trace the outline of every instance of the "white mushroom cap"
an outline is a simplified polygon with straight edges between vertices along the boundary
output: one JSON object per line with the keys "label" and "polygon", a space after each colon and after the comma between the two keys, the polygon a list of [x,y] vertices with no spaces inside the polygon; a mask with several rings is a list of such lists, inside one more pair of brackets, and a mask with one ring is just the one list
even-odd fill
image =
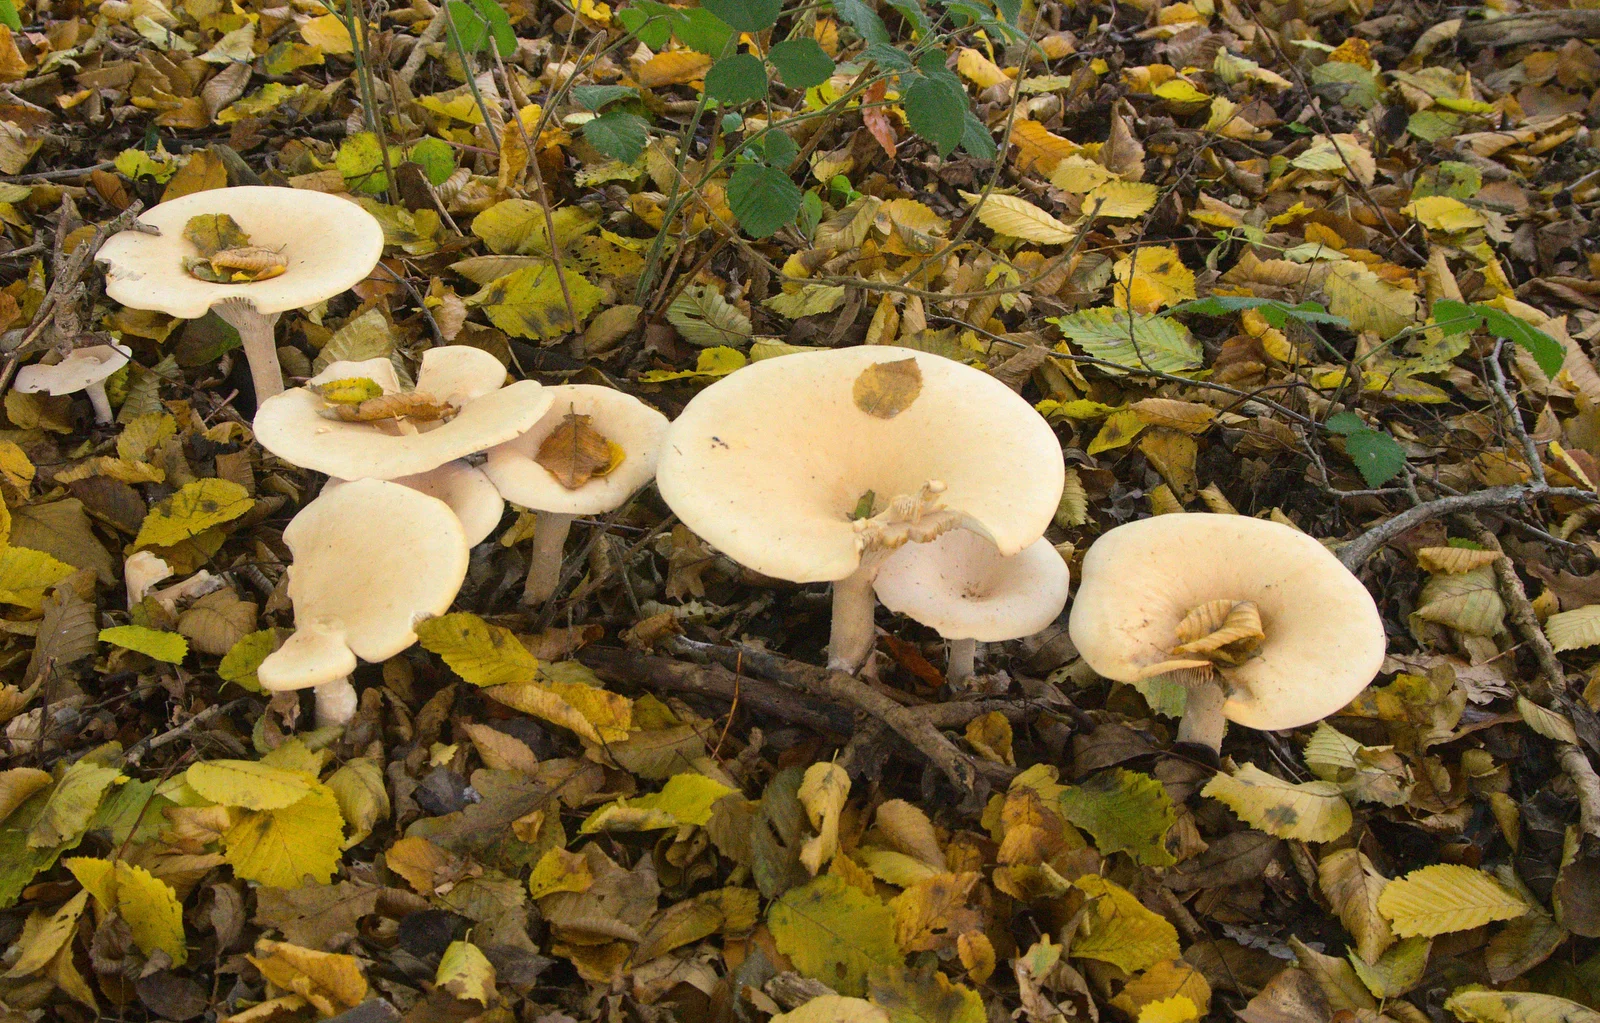
{"label": "white mushroom cap", "polygon": [[76,349],[60,362],[53,365],[35,364],[17,370],[14,386],[16,390],[23,392],[43,391],[52,395],[72,394],[101,383],[129,362],[131,350],[119,345],[97,345]]}
{"label": "white mushroom cap", "polygon": [[[395,478],[391,481],[442,501],[449,506],[461,521],[468,547],[475,546],[489,536],[499,524],[505,506],[501,496],[484,471],[462,460],[454,460],[421,474]],[[322,491],[323,495],[345,485],[347,481],[329,478]]]}
{"label": "white mushroom cap", "polygon": [[[261,445],[284,461],[342,479],[391,479],[425,473],[445,463],[511,440],[533,427],[550,406],[549,391],[536,382],[524,380],[493,390],[465,402],[453,419],[410,433],[397,430],[392,422],[343,422],[321,415],[328,404],[309,387],[291,389],[262,402],[252,427]],[[474,356],[446,372],[428,373],[430,367],[450,362],[449,348],[440,348],[426,353],[417,391],[447,401],[451,394],[472,394],[487,379],[486,365]],[[389,381],[351,368],[370,367],[379,359],[363,363],[335,363],[314,379],[321,382],[347,376],[365,376],[386,387]],[[496,359],[473,348],[468,350],[493,362],[501,382],[505,372]],[[428,383],[449,388],[443,395],[429,390]]]}
{"label": "white mushroom cap", "polygon": [[506,370],[497,358],[486,351],[466,345],[451,345],[434,348],[424,352],[417,377],[417,390],[458,405],[475,399],[500,389],[506,382]]}
{"label": "white mushroom cap", "polygon": [[[503,497],[520,506],[539,511],[583,515],[600,514],[614,510],[652,479],[669,422],[666,417],[636,398],[614,389],[591,385],[563,385],[544,388],[550,399],[548,410],[531,431],[489,450],[484,469]],[[545,440],[572,413],[593,417],[590,427],[624,450],[625,459],[610,473],[592,478],[576,489],[568,489],[535,458]]]}
{"label": "white mushroom cap", "polygon": [[[693,532],[741,564],[766,575],[797,582],[833,581],[849,577],[859,565],[858,535],[850,517],[865,492],[874,492],[880,505],[901,495],[916,495],[930,480],[944,483],[941,503],[962,516],[962,525],[989,538],[1004,555],[1014,555],[1041,537],[1057,509],[1065,477],[1060,443],[1045,420],[1024,399],[994,377],[950,359],[894,346],[863,346],[790,355],[756,362],[714,383],[694,398],[670,427],[656,475],[663,498]],[[856,406],[852,390],[860,373],[873,364],[915,358],[923,379],[920,394],[893,418],[876,418]]]}
{"label": "white mushroom cap", "polygon": [[376,663],[400,652],[416,641],[415,622],[447,611],[465,577],[469,553],[460,521],[446,503],[397,483],[362,478],[325,492],[298,513],[283,533],[294,558],[289,571],[288,593],[295,607],[296,634],[260,664],[257,675],[264,689],[275,691],[319,686],[347,676],[356,667],[356,657]]}
{"label": "white mushroom cap", "polygon": [[[381,224],[356,202],[330,194],[285,187],[245,186],[195,192],[155,206],[141,214],[138,222],[160,229],[159,236],[127,230],[108,239],[95,258],[108,264],[106,292],[109,298],[131,308],[158,311],[188,320],[204,316],[216,301],[246,297],[263,316],[307,307],[339,294],[365,279],[380,258],[384,242]],[[184,258],[198,256],[198,249],[182,235],[191,217],[206,214],[228,214],[249,237],[251,245],[276,250],[285,258],[286,272],[270,279],[245,283],[212,283],[193,277],[183,266]]]}
{"label": "white mushroom cap", "polygon": [[1317,540],[1287,525],[1238,515],[1188,513],[1157,516],[1116,527],[1092,543],[1084,558],[1081,583],[1068,621],[1071,639],[1090,666],[1103,677],[1130,682],[1147,676],[1149,667],[1171,660],[1177,626],[1194,607],[1217,600],[1255,602],[1265,636],[1253,657],[1237,667],[1217,666],[1222,677],[1235,688],[1222,708],[1226,718],[1251,728],[1273,730],[1302,726],[1337,712],[1366,687],[1382,665],[1386,643],[1382,619],[1368,590]]}
{"label": "white mushroom cap", "polygon": [[378,385],[384,394],[398,393],[403,389],[395,366],[388,358],[379,357],[373,359],[357,361],[332,361],[320,372],[307,380],[308,385],[322,385],[340,380],[355,379],[368,379]]}
{"label": "white mushroom cap", "polygon": [[1071,574],[1064,559],[1046,539],[1039,539],[1012,557],[1003,557],[992,543],[970,531],[955,528],[927,543],[909,543],[890,554],[873,583],[879,600],[893,612],[905,615],[939,632],[945,639],[970,639],[982,642],[999,642],[1034,635],[1055,620],[1066,604]]}

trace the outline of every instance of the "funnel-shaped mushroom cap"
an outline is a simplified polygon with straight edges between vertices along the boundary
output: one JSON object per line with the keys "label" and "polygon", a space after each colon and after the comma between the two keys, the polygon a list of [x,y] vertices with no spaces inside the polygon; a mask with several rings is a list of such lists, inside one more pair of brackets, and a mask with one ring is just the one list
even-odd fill
{"label": "funnel-shaped mushroom cap", "polygon": [[[471,547],[483,541],[498,525],[503,513],[504,503],[500,494],[482,470],[462,460],[454,460],[422,474],[395,478],[390,481],[443,501],[461,520],[467,545]],[[346,485],[346,480],[330,479],[321,492],[326,495],[336,488]]]}
{"label": "funnel-shaped mushroom cap", "polygon": [[1248,727],[1267,730],[1291,728],[1317,721],[1341,709],[1370,682],[1383,662],[1386,643],[1382,621],[1367,589],[1319,541],[1284,524],[1236,515],[1187,513],[1163,515],[1118,526],[1095,541],[1085,555],[1081,582],[1069,620],[1070,637],[1089,665],[1102,676],[1128,682],[1148,677],[1151,667],[1173,660],[1179,624],[1200,606],[1219,601],[1253,602],[1260,619],[1261,644],[1238,666],[1216,666],[1230,693],[1224,707],[1225,717]]}
{"label": "funnel-shaped mushroom cap", "polygon": [[[610,388],[590,385],[562,385],[544,388],[551,399],[547,412],[531,430],[508,442],[489,450],[485,470],[503,497],[519,506],[540,511],[581,515],[601,514],[616,509],[652,478],[669,423],[665,416],[632,396]],[[606,475],[592,477],[575,489],[568,489],[537,459],[543,444],[571,413],[590,417],[589,427],[623,450],[624,460]]]}
{"label": "funnel-shaped mushroom cap", "polygon": [[294,606],[297,631],[284,646],[264,660],[257,671],[260,682],[268,690],[289,690],[321,685],[350,674],[358,658],[376,663],[398,653],[416,641],[415,622],[447,611],[466,575],[468,550],[460,520],[446,503],[397,483],[362,478],[321,494],[294,517],[282,535],[294,556],[287,589]]}
{"label": "funnel-shaped mushroom cap", "polygon": [[388,358],[379,358],[357,361],[332,361],[320,372],[308,379],[307,383],[311,385],[323,385],[337,380],[368,379],[378,385],[384,394],[399,393],[403,388],[394,365]]}
{"label": "funnel-shaped mushroom cap", "polygon": [[[138,222],[160,229],[159,236],[127,230],[108,239],[95,258],[108,264],[106,294],[125,306],[191,319],[204,316],[214,303],[231,298],[247,298],[258,313],[265,315],[308,307],[350,289],[369,274],[382,254],[383,232],[377,220],[357,203],[326,193],[285,187],[245,186],[195,192],[155,206],[141,214]],[[249,237],[251,246],[276,250],[284,259],[287,269],[276,277],[248,283],[211,283],[190,275],[183,261],[200,253],[183,235],[190,218],[205,214],[228,214]]]}
{"label": "funnel-shaped mushroom cap", "polygon": [[423,354],[417,377],[417,390],[458,405],[478,398],[500,389],[506,382],[506,369],[496,357],[480,349],[464,345],[452,345],[430,349]]}
{"label": "funnel-shaped mushroom cap", "polygon": [[[420,424],[414,431],[402,431],[394,419],[351,423],[323,416],[329,404],[310,387],[291,389],[262,402],[252,426],[261,446],[289,463],[343,479],[390,479],[421,474],[451,461],[505,442],[531,429],[550,406],[549,392],[535,381],[519,381],[500,388],[505,372],[496,359],[476,349],[466,349],[473,354],[459,359],[451,346],[426,352],[415,393],[439,401],[452,401],[452,395],[465,399],[452,420]],[[312,380],[319,382],[353,376],[371,378],[387,390],[393,374],[384,377],[376,359],[363,363],[334,363]],[[493,364],[496,388],[473,398],[489,376],[484,358]],[[371,367],[377,372],[362,372],[362,367]]]}
{"label": "funnel-shaped mushroom cap", "polygon": [[939,632],[945,639],[970,639],[982,642],[998,642],[1034,635],[1054,621],[1066,604],[1070,580],[1068,565],[1047,539],[1042,538],[1011,557],[1003,557],[992,543],[970,531],[954,528],[929,542],[907,544],[888,556],[873,583],[879,600],[891,611],[905,615]]}
{"label": "funnel-shaped mushroom cap", "polygon": [[96,345],[75,350],[59,363],[52,365],[35,364],[18,370],[15,379],[15,389],[21,392],[43,391],[52,395],[72,394],[104,381],[128,362],[132,352],[120,345]]}
{"label": "funnel-shaped mushroom cap", "polygon": [[[689,403],[669,429],[656,476],[663,498],[690,529],[728,556],[759,573],[796,582],[832,581],[850,576],[860,564],[859,534],[850,517],[868,491],[881,507],[897,497],[915,495],[930,481],[942,482],[941,504],[961,516],[961,525],[988,537],[1004,555],[1014,555],[1042,536],[1058,506],[1065,474],[1060,444],[1048,424],[1022,397],[988,374],[943,357],[892,346],[866,346],[782,356],[754,363],[707,387]],[[857,382],[870,366],[915,360],[921,386],[908,406],[888,417],[867,413],[857,401]]]}

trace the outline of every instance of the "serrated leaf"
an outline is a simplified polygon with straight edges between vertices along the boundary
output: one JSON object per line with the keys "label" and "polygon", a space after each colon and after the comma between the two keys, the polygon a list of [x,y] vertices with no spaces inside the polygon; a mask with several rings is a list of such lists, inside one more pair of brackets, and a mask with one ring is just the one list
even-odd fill
{"label": "serrated leaf", "polygon": [[1600,1023],[1600,1013],[1582,1004],[1552,995],[1527,992],[1502,992],[1464,988],[1459,990],[1443,1005],[1463,1023]]}
{"label": "serrated leaf", "polygon": [[1071,945],[1071,954],[1076,957],[1104,961],[1130,973],[1150,968],[1160,962],[1178,958],[1180,953],[1177,932],[1170,922],[1147,908],[1130,891],[1098,875],[1085,875],[1072,883],[1092,899]]}
{"label": "serrated leaf", "polygon": [[1520,896],[1508,890],[1486,872],[1462,865],[1439,864],[1422,868],[1388,883],[1379,897],[1378,909],[1391,923],[1395,933],[1402,937],[1429,936],[1471,929],[1496,920],[1516,919],[1530,909]]}
{"label": "serrated leaf", "polygon": [[1552,614],[1545,622],[1545,631],[1556,653],[1600,645],[1600,604],[1592,604],[1569,611]]}
{"label": "serrated leaf", "polygon": [[735,306],[726,300],[716,287],[696,284],[684,288],[668,307],[666,317],[684,340],[701,347],[724,346],[740,347],[749,343],[752,332],[751,320]]}
{"label": "serrated leaf", "polygon": [[[483,307],[491,322],[505,332],[517,337],[548,340],[578,330],[605,296],[604,292],[575,270],[566,267],[559,276],[552,264],[543,263],[522,268],[495,280],[467,300],[467,306]],[[570,295],[577,322],[573,321],[565,299]],[[563,276],[566,283],[566,292],[562,287]]]}
{"label": "serrated leaf", "polygon": [[840,877],[828,874],[784,893],[770,908],[767,923],[779,950],[790,957],[799,971],[851,997],[866,994],[869,975],[900,966],[904,961],[896,943],[892,911],[878,899],[851,886]]}
{"label": "serrated leaf", "polygon": [[0,603],[13,604],[30,609],[38,609],[43,603],[45,590],[72,575],[76,569],[44,552],[21,547],[6,546],[0,549]]}
{"label": "serrated leaf", "polygon": [[1329,299],[1329,309],[1334,314],[1346,318],[1355,330],[1371,330],[1387,338],[1412,325],[1419,313],[1416,295],[1388,284],[1363,265],[1352,261],[1338,261],[1330,267],[1324,286]]}
{"label": "serrated leaf", "polygon": [[882,1008],[864,999],[830,994],[814,997],[790,1012],[774,1015],[769,1023],[890,1023],[888,1016]]}
{"label": "serrated leaf", "polygon": [[1062,222],[1034,204],[1015,196],[991,194],[976,208],[978,222],[1000,234],[1039,244],[1056,245],[1070,244],[1077,235],[1076,229]]}
{"label": "serrated leaf", "polygon": [[1520,319],[1492,306],[1479,303],[1471,307],[1483,317],[1486,328],[1495,336],[1511,341],[1529,351],[1546,374],[1553,377],[1561,368],[1565,359],[1565,348],[1549,335]]}
{"label": "serrated leaf", "polygon": [[88,901],[89,893],[85,888],[51,914],[37,909],[30,913],[14,946],[19,954],[4,975],[7,979],[22,978],[42,970],[70,940],[75,933],[77,922]]}
{"label": "serrated leaf", "polygon": [[1352,812],[1336,784],[1322,781],[1295,784],[1275,777],[1247,762],[1234,775],[1216,774],[1202,790],[1202,795],[1220,800],[1250,825],[1277,837],[1319,842],[1331,841],[1345,834],[1353,823]]}
{"label": "serrated leaf", "polygon": [[1418,607],[1413,613],[1421,619],[1438,623],[1471,635],[1494,636],[1503,630],[1505,609],[1492,568],[1486,566],[1463,573],[1431,576],[1418,597]]}
{"label": "serrated leaf", "polygon": [[1158,186],[1148,183],[1110,180],[1097,185],[1084,196],[1082,207],[1085,214],[1120,219],[1129,219],[1139,217],[1153,207],[1160,193]]}
{"label": "serrated leaf", "polygon": [[256,674],[260,665],[279,645],[277,629],[267,629],[248,634],[237,641],[222,658],[217,670],[222,679],[253,691],[260,691],[260,686]]}
{"label": "serrated leaf", "polygon": [[317,884],[327,884],[338,867],[344,841],[344,823],[334,793],[325,786],[314,782],[310,794],[288,806],[267,810],[238,812],[232,825],[221,836],[223,855],[238,877],[278,888],[298,888],[308,876]]}
{"label": "serrated leaf", "polygon": [[82,836],[107,790],[122,775],[119,767],[103,765],[86,756],[67,767],[45,801],[27,832],[27,847],[37,849],[53,849],[75,845]]}
{"label": "serrated leaf", "polygon": [[314,776],[303,772],[288,770],[254,761],[238,760],[216,760],[192,764],[184,774],[189,787],[204,798],[219,805],[258,810],[268,810],[288,807],[309,795],[319,786]]}
{"label": "serrated leaf", "polygon": [[1126,851],[1138,862],[1151,866],[1169,866],[1177,862],[1164,845],[1165,834],[1176,822],[1176,812],[1164,786],[1148,775],[1122,769],[1113,769],[1096,774],[1079,785],[1066,788],[1060,796],[1061,811],[1070,823],[1089,832],[1102,855]]}
{"label": "serrated leaf", "polygon": [[1067,316],[1048,319],[1087,354],[1129,369],[1171,373],[1199,368],[1203,364],[1204,352],[1185,326],[1169,318],[1144,314],[1131,314],[1114,308],[1094,308],[1080,311]]}
{"label": "serrated leaf", "polygon": [[695,773],[683,773],[669,778],[660,792],[633,798],[621,798],[595,811],[580,826],[580,833],[589,834],[601,831],[644,831],[692,825],[705,825],[711,819],[713,803],[734,791],[714,779]]}
{"label": "serrated leaf", "polygon": [[539,717],[572,731],[586,741],[596,746],[626,738],[631,724],[631,703],[624,697],[594,686],[553,680],[539,682],[522,682],[485,689],[486,695],[505,705]]}
{"label": "serrated leaf", "polygon": [[341,1015],[363,1002],[369,990],[359,962],[354,956],[330,953],[261,938],[256,944],[255,954],[246,957],[269,983],[304,1000],[323,1018]]}
{"label": "serrated leaf", "polygon": [[914,971],[895,968],[885,973],[875,973],[869,979],[871,1001],[887,1012],[891,1023],[984,1023],[987,1018],[983,1000],[975,990],[952,982],[941,971]]}
{"label": "serrated leaf", "polygon": [[740,32],[756,33],[771,27],[775,24],[782,7],[782,0],[703,0],[702,7],[732,28]]}
{"label": "serrated leaf", "polygon": [[782,169],[746,162],[737,167],[729,179],[726,192],[728,205],[740,225],[749,236],[758,239],[767,238],[794,221],[803,204],[804,194]]}
{"label": "serrated leaf", "polygon": [[840,819],[851,785],[849,776],[844,769],[833,763],[819,762],[807,768],[797,795],[806,810],[816,835],[806,840],[800,854],[801,862],[813,876],[820,871],[822,865],[832,858],[837,850]]}
{"label": "serrated leaf", "polygon": [[919,363],[913,358],[873,363],[859,373],[852,387],[853,401],[857,408],[874,418],[891,419],[910,407],[921,393],[923,381]]}
{"label": "serrated leaf", "polygon": [[1200,1009],[1185,995],[1175,995],[1170,998],[1148,1003],[1141,1008],[1137,1023],[1191,1023],[1200,1019]]}
{"label": "serrated leaf", "polygon": [[186,963],[187,952],[182,922],[182,907],[172,887],[143,868],[119,859],[115,861],[80,857],[66,860],[64,864],[94,897],[105,913],[115,913],[124,920],[136,945],[147,955],[159,949],[170,957],[175,967]]}
{"label": "serrated leaf", "polygon": [[714,99],[726,105],[737,105],[758,100],[766,95],[768,82],[765,68],[760,58],[750,53],[734,53],[717,61],[705,72],[705,92]]}
{"label": "serrated leaf", "polygon": [[1426,968],[1431,947],[1431,938],[1412,937],[1398,943],[1386,950],[1376,962],[1369,962],[1352,952],[1347,955],[1347,959],[1361,981],[1375,997],[1382,999],[1395,998],[1410,992],[1420,981]]}
{"label": "serrated leaf", "polygon": [[496,999],[496,972],[489,960],[477,946],[469,942],[457,940],[450,943],[441,956],[435,977],[435,984],[458,999],[473,1000],[487,1006]]}
{"label": "serrated leaf", "polygon": [[98,634],[99,641],[108,643],[144,654],[156,660],[174,664],[182,663],[188,651],[188,640],[178,633],[163,631],[135,625],[127,625],[103,629]]}
{"label": "serrated leaf", "polygon": [[1402,472],[1406,462],[1406,453],[1398,442],[1386,431],[1370,429],[1357,429],[1345,435],[1346,452],[1370,487],[1379,487]]}
{"label": "serrated leaf", "polygon": [[486,622],[476,615],[462,612],[443,615],[417,623],[415,628],[421,647],[439,655],[454,672],[470,684],[483,687],[531,681],[537,674],[539,663],[510,630]]}
{"label": "serrated leaf", "polygon": [[768,54],[768,60],[774,65],[783,84],[790,88],[800,90],[809,89],[822,84],[833,74],[835,66],[834,62],[815,39],[804,37],[780,41],[774,44]]}
{"label": "serrated leaf", "polygon": [[1531,730],[1543,736],[1561,742],[1576,745],[1579,741],[1574,725],[1566,716],[1538,705],[1525,697],[1519,695],[1516,702],[1518,713]]}
{"label": "serrated leaf", "polygon": [[135,542],[136,546],[170,547],[213,527],[237,518],[250,510],[254,504],[244,487],[231,481],[217,478],[205,478],[185,485],[176,493],[153,506],[143,521]]}
{"label": "serrated leaf", "polygon": [[1144,245],[1117,261],[1112,267],[1114,307],[1121,309],[1130,309],[1136,313],[1150,313],[1195,297],[1195,275],[1185,265],[1176,247]]}
{"label": "serrated leaf", "polygon": [[941,158],[949,155],[962,141],[967,110],[967,96],[954,78],[917,76],[903,95],[903,106],[910,126],[915,133],[933,144]]}

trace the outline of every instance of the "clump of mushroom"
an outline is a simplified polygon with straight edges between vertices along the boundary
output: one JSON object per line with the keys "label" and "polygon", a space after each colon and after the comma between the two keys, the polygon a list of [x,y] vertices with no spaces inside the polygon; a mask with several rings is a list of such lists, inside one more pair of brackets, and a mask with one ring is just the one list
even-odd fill
{"label": "clump of mushroom", "polygon": [[96,256],[108,264],[106,294],[129,308],[156,311],[191,320],[213,311],[238,330],[259,403],[284,391],[274,334],[281,313],[309,307],[348,290],[371,272],[383,252],[383,231],[376,219],[353,201],[320,192],[283,187],[245,186],[195,192],[155,206],[141,215],[138,223],[159,232],[125,231],[109,239]]}
{"label": "clump of mushroom", "polygon": [[505,499],[537,513],[524,602],[538,604],[550,599],[558,586],[564,545],[574,518],[616,510],[653,478],[668,419],[633,396],[610,388],[588,385],[564,385],[545,388],[549,409],[531,430],[488,451],[485,472]]}
{"label": "clump of mushroom", "polygon": [[289,390],[262,403],[252,426],[261,445],[284,461],[341,479],[393,479],[426,473],[444,464],[513,439],[533,427],[550,407],[550,395],[534,380],[505,384],[505,368],[491,354],[466,346],[444,346],[424,352],[414,390],[404,391],[388,359],[333,363],[302,387]]}
{"label": "clump of mushroom", "polygon": [[282,534],[293,555],[287,588],[295,611],[296,633],[260,664],[256,675],[264,689],[278,691],[314,688],[318,725],[343,725],[356,710],[356,694],[349,678],[359,658],[373,663],[396,655],[418,640],[413,627],[419,620],[446,612],[465,579],[469,549],[460,519],[444,502],[398,483],[362,478],[324,492],[296,515]]}
{"label": "clump of mushroom", "polygon": [[909,544],[894,552],[884,563],[873,585],[878,599],[889,609],[934,629],[950,643],[946,676],[953,685],[963,683],[975,674],[976,644],[1024,638],[1044,629],[1059,616],[1067,601],[1071,573],[1064,559],[1048,540],[1041,538],[1011,557],[1003,557],[993,543],[966,529],[953,529],[926,543]]}
{"label": "clump of mushroom", "polygon": [[1235,515],[1186,513],[1159,516],[1118,526],[1100,537],[1085,554],[1081,582],[1069,620],[1070,637],[1090,667],[1104,677],[1129,683],[1162,676],[1187,686],[1188,703],[1178,731],[1179,741],[1219,751],[1228,720],[1263,731],[1300,727],[1337,712],[1366,687],[1382,666],[1386,637],[1375,603],[1361,582],[1315,539],[1281,523]]}
{"label": "clump of mushroom", "polygon": [[1063,487],[1064,464],[1058,439],[1034,408],[998,379],[953,360],[896,347],[867,346],[794,354],[757,362],[705,388],[670,426],[657,472],[662,497],[689,528],[735,561],[765,575],[796,582],[831,582],[835,585],[829,666],[853,671],[863,663],[875,642],[873,581],[888,553],[909,542],[924,543],[959,525],[985,538],[1004,556],[1015,555],[1041,537],[1056,510]]}
{"label": "clump of mushroom", "polygon": [[61,361],[53,365],[35,364],[17,371],[14,386],[17,391],[27,393],[43,391],[52,395],[61,395],[85,392],[93,408],[96,424],[112,423],[112,413],[104,382],[130,361],[131,351],[119,345],[97,345],[76,349]]}

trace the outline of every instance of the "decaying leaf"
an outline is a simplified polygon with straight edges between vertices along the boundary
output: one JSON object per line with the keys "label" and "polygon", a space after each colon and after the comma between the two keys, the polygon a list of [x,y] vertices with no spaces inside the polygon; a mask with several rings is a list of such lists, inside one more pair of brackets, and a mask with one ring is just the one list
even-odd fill
{"label": "decaying leaf", "polygon": [[891,419],[901,413],[916,400],[922,389],[922,374],[916,358],[874,363],[858,374],[852,389],[853,400],[858,408],[874,418]]}

